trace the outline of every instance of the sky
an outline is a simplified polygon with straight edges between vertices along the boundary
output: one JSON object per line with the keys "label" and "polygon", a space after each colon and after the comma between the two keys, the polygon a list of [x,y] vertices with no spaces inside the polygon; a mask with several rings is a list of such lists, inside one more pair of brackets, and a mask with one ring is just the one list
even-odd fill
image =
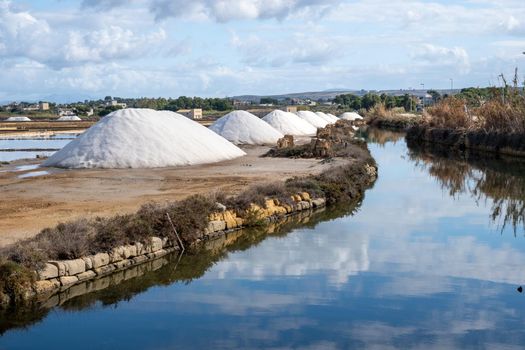
{"label": "sky", "polygon": [[182,96],[222,97],[246,94],[264,95],[333,89],[364,89],[368,90],[422,88],[450,88],[452,79],[455,87],[498,85],[501,72],[510,79],[517,66],[521,80],[525,75],[525,0],[471,0],[467,1],[433,0],[174,0],[0,0],[0,101],[28,100],[73,101],[107,96],[136,97],[175,97]]}

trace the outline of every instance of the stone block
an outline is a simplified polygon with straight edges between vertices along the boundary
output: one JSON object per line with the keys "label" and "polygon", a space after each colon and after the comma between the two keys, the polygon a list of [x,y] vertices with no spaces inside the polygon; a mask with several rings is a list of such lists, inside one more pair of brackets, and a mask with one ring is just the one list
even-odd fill
{"label": "stone block", "polygon": [[34,289],[37,294],[51,293],[59,290],[61,285],[59,280],[57,279],[48,279],[50,280],[46,280],[36,281],[34,285]]}
{"label": "stone block", "polygon": [[152,237],[151,240],[151,252],[155,252],[162,249],[162,242],[161,238],[156,237]]}
{"label": "stone block", "polygon": [[85,265],[85,269],[87,270],[91,270],[93,267],[93,263],[91,259],[91,257],[82,257],[84,258],[80,258],[84,261]]}
{"label": "stone block", "polygon": [[86,271],[77,275],[76,277],[80,280],[78,281],[83,281],[91,279],[95,277],[96,277],[96,273],[94,271],[90,270],[89,270],[87,271]]}
{"label": "stone block", "polygon": [[226,223],[225,221],[217,220],[213,220],[215,221],[210,221],[208,224],[208,232],[211,233],[219,231],[224,231],[226,228]]}
{"label": "stone block", "polygon": [[110,259],[109,254],[105,253],[99,253],[92,256],[91,255],[91,259],[93,263],[93,269],[96,269],[109,264],[110,263]]}
{"label": "stone block", "polygon": [[235,219],[236,217],[235,213],[229,210],[228,210],[223,213],[225,224],[226,222],[226,229],[231,229],[237,227],[237,223]]}
{"label": "stone block", "polygon": [[51,261],[47,262],[49,263],[56,266],[58,270],[58,275],[61,276],[66,276],[67,272],[65,264],[61,261]]}
{"label": "stone block", "polygon": [[132,260],[125,259],[118,262],[114,263],[114,266],[118,269],[122,269],[129,266],[133,264]]}
{"label": "stone block", "polygon": [[124,259],[124,248],[123,246],[119,246],[114,248],[109,252],[110,262],[113,263],[120,261]]}
{"label": "stone block", "polygon": [[304,192],[300,193],[300,196],[303,201],[310,201],[311,199],[311,198],[308,192]]}
{"label": "stone block", "polygon": [[78,274],[84,272],[86,269],[86,265],[83,259],[75,259],[73,260],[66,260],[62,261],[63,263],[66,267],[66,274],[70,276]]}
{"label": "stone block", "polygon": [[313,199],[312,202],[313,207],[316,208],[322,207],[326,205],[326,202],[324,198],[316,198],[318,199]]}
{"label": "stone block", "polygon": [[78,282],[79,281],[78,277],[74,276],[63,276],[61,277],[60,278],[60,284],[65,287],[70,286]]}
{"label": "stone block", "polygon": [[148,260],[147,256],[143,255],[139,255],[141,256],[134,257],[132,260],[134,264],[140,264]]}
{"label": "stone block", "polygon": [[53,264],[47,263],[46,262],[43,269],[42,269],[37,272],[39,280],[45,280],[59,277],[59,271],[57,266]]}
{"label": "stone block", "polygon": [[135,244],[137,253],[136,256],[139,256],[145,253],[145,251],[144,244],[140,242],[136,242]]}
{"label": "stone block", "polygon": [[112,265],[107,265],[99,267],[100,268],[95,268],[94,271],[97,275],[98,276],[100,276],[108,274],[114,271],[117,268],[111,264]]}

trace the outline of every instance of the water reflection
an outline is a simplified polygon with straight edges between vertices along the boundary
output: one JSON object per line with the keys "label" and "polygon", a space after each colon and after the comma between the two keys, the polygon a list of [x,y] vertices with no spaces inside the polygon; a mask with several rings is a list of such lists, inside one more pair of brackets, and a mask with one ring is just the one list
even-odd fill
{"label": "water reflection", "polygon": [[469,194],[478,202],[489,202],[491,206],[491,218],[502,232],[507,225],[511,226],[515,235],[518,230],[525,231],[525,161],[519,158],[509,158],[492,156],[486,154],[482,155],[470,152],[459,153],[436,147],[410,145],[409,158],[418,166],[425,170],[440,183],[441,187],[447,191],[449,195],[455,197],[460,194]]}
{"label": "water reflection", "polygon": [[[448,175],[448,166],[442,165],[429,176],[429,170],[436,156],[424,151],[415,157],[402,141],[379,143],[391,137],[375,134],[376,143],[369,144],[379,167],[379,178],[355,212],[328,210],[312,222],[275,229],[268,234],[257,230],[240,237],[229,236],[208,246],[208,254],[184,257],[177,266],[176,260],[137,277],[116,276],[102,289],[75,295],[76,291],[58,296],[56,308],[34,310],[38,322],[24,329],[16,328],[35,320],[31,313],[5,314],[1,317],[3,330],[10,328],[0,339],[0,348],[67,348],[74,344],[77,349],[112,349],[208,348],[337,349],[362,348],[385,349],[517,349],[525,345],[525,297],[515,289],[525,282],[525,239],[513,236],[511,227],[504,228],[500,236],[487,218],[492,212],[492,202],[470,191],[478,186],[474,180],[465,181],[455,175]],[[450,164],[457,167],[466,162],[474,178],[481,180],[490,169],[511,184],[521,171],[507,164],[503,167],[487,159],[484,167],[468,161],[451,159]],[[478,191],[488,198],[492,191],[480,185]],[[502,197],[513,195],[504,192],[504,185],[497,185]],[[445,192],[441,178],[446,179]]]}
{"label": "water reflection", "polygon": [[[0,335],[13,328],[26,327],[39,321],[47,316],[50,310],[58,306],[61,310],[78,311],[92,308],[98,305],[116,307],[123,301],[127,301],[155,286],[166,286],[178,283],[187,284],[202,277],[216,262],[227,258],[228,254],[239,251],[244,251],[257,246],[268,237],[284,237],[294,229],[299,228],[314,228],[321,222],[347,215],[351,215],[360,202],[356,202],[333,208],[329,211],[319,210],[314,213],[304,212],[270,224],[268,226],[237,231],[207,242],[200,248],[185,255],[172,254],[162,258],[92,281],[82,283],[51,297],[47,296],[36,304],[16,309],[0,310]],[[221,278],[227,277],[225,272]]]}

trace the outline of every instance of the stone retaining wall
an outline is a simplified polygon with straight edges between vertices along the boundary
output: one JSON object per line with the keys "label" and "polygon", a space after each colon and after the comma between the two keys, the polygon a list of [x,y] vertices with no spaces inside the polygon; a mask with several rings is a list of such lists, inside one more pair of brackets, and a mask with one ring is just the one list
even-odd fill
{"label": "stone retaining wall", "polygon": [[[110,252],[100,253],[71,260],[49,261],[45,264],[44,268],[36,272],[37,280],[34,285],[34,294],[38,296],[55,294],[59,292],[64,292],[76,285],[82,284],[86,290],[98,290],[95,286],[84,282],[98,279],[104,276],[136,266],[159,258],[167,254],[181,249],[177,245],[166,238],[151,237],[147,244],[136,242],[132,244],[113,248]],[[326,202],[324,198],[311,199],[307,191],[292,196],[292,204],[279,203],[276,199],[267,199],[264,208],[252,203],[248,211],[261,220],[270,220],[306,210],[324,207]],[[207,240],[223,235],[228,231],[236,230],[249,225],[232,210],[228,210],[223,206],[223,210],[210,215],[208,226],[203,234],[196,242]]]}

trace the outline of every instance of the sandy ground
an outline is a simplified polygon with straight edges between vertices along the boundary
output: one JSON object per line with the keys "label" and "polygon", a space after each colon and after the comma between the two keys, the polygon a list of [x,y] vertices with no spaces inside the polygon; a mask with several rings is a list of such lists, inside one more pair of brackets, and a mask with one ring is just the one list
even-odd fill
{"label": "sandy ground", "polygon": [[[249,155],[234,160],[199,166],[147,169],[113,169],[67,170],[43,168],[26,171],[14,171],[18,165],[39,164],[35,161],[15,162],[7,166],[0,167],[0,246],[4,246],[18,240],[36,235],[43,228],[53,226],[62,221],[83,216],[105,216],[118,213],[127,213],[135,211],[143,204],[150,201],[169,201],[179,199],[195,193],[207,193],[219,189],[232,193],[238,192],[250,184],[284,180],[291,177],[319,173],[331,167],[347,161],[339,159],[327,164],[315,159],[260,158],[268,150],[267,146],[243,148]],[[21,178],[17,176],[43,170],[49,170],[51,174],[37,177]]]}

